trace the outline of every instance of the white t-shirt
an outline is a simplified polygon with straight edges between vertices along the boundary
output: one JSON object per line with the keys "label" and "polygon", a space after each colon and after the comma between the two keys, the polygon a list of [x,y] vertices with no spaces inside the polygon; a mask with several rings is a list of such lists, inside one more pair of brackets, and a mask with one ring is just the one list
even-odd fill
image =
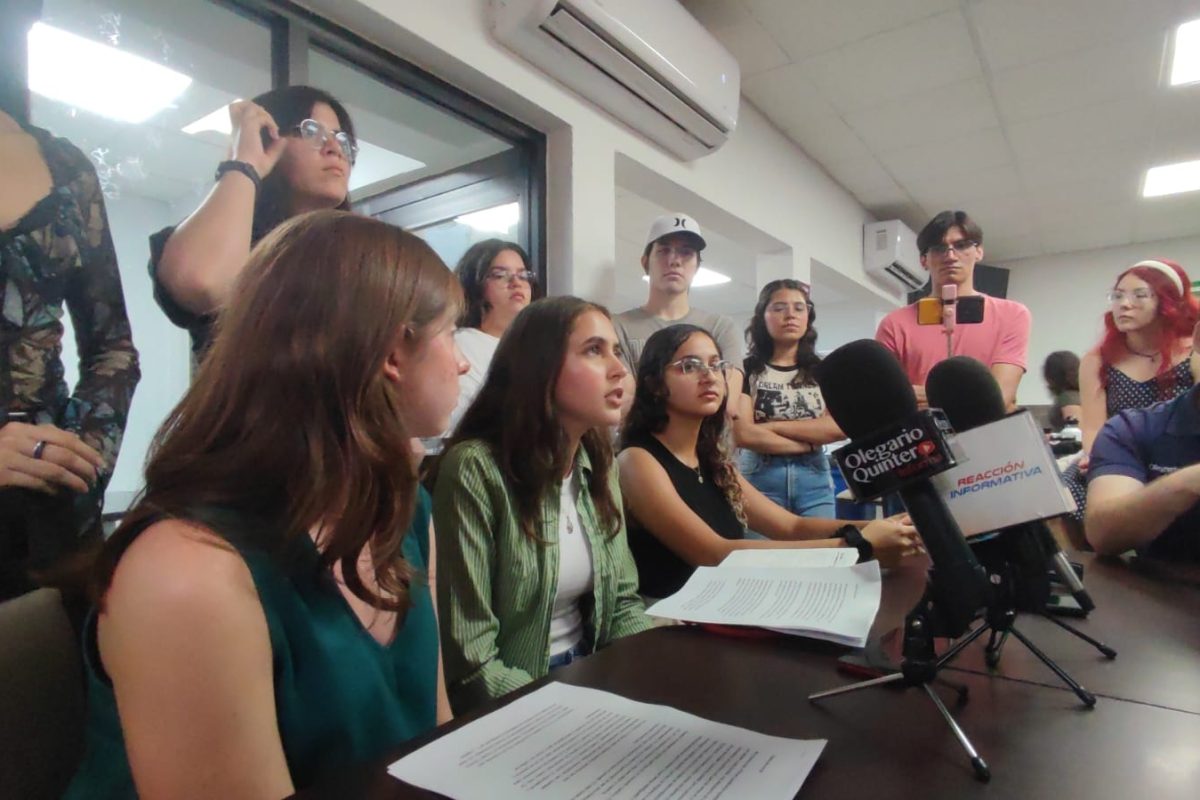
{"label": "white t-shirt", "polygon": [[559,513],[559,566],[557,586],[550,625],[550,653],[552,657],[568,651],[583,639],[583,620],[578,599],[593,590],[594,574],[589,544],[577,506],[580,489],[580,481],[577,472],[573,472],[569,479],[563,481]]}
{"label": "white t-shirt", "polygon": [[810,380],[798,386],[791,385],[798,370],[798,366],[782,367],[766,364],[761,372],[754,375],[746,374],[743,383],[743,392],[751,397],[753,409],[753,421],[757,423],[782,420],[789,421],[820,418],[825,414],[825,404],[819,387]]}
{"label": "white t-shirt", "polygon": [[459,385],[460,390],[457,404],[451,415],[448,428],[441,436],[422,440],[427,455],[435,455],[441,452],[444,438],[449,436],[454,430],[482,387],[499,342],[499,338],[474,328],[460,328],[455,333],[455,341],[469,364],[469,369],[464,375],[460,376]]}

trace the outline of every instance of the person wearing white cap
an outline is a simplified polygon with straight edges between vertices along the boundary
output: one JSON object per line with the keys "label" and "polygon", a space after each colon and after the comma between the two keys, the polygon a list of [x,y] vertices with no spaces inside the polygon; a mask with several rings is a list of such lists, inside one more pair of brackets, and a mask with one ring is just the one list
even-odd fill
{"label": "person wearing white cap", "polygon": [[[692,324],[707,330],[713,337],[726,360],[734,364],[742,364],[743,346],[735,324],[726,316],[690,307],[689,291],[700,265],[701,254],[706,244],[698,222],[683,213],[674,212],[655,219],[649,231],[640,265],[649,279],[648,299],[644,305],[616,315],[613,320],[631,374],[635,374],[644,342],[657,330],[676,324]],[[731,369],[727,378],[732,386],[741,386],[741,373],[736,369]]]}

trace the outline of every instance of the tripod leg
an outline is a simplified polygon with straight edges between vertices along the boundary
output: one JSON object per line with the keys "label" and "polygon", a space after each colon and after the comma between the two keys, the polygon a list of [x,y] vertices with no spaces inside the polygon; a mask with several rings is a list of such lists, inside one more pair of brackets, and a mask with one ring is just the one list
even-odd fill
{"label": "tripod leg", "polygon": [[995,668],[999,663],[1002,653],[1003,648],[1009,635],[1009,630],[999,631],[994,629],[985,648],[985,663],[990,668]]}
{"label": "tripod leg", "polygon": [[1081,631],[1050,614],[1042,614],[1042,616],[1062,628],[1079,638],[1092,645],[1108,659],[1115,659],[1118,652]]}
{"label": "tripod leg", "polygon": [[938,696],[928,684],[922,684],[922,687],[933,702],[963,748],[968,754],[977,779],[984,783],[990,781],[990,769],[974,748],[967,736],[948,711]]}
{"label": "tripod leg", "polygon": [[991,629],[987,623],[984,623],[959,640],[937,659],[934,669],[940,669],[952,660],[964,649],[983,634]]}
{"label": "tripod leg", "polygon": [[905,678],[902,672],[893,673],[869,680],[832,689],[810,695],[808,699],[813,701],[859,690],[875,686],[888,684]]}
{"label": "tripod leg", "polygon": [[1089,708],[1095,707],[1096,697],[1081,686],[1055,662],[1047,656],[1015,627],[1010,630],[1034,655],[1051,669],[1063,682],[1067,684],[1085,705]]}

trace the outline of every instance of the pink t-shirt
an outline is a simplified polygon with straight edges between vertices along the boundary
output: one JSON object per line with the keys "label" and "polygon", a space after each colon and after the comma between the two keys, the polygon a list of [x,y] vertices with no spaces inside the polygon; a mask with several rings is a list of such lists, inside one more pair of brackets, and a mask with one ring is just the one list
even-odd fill
{"label": "pink t-shirt", "polygon": [[[997,364],[1012,364],[1025,369],[1031,322],[1030,310],[1018,302],[984,295],[984,322],[976,324],[956,325],[952,335],[953,355],[971,356],[989,366]],[[891,312],[880,323],[875,338],[896,355],[913,385],[923,386],[932,367],[947,356],[946,337],[941,325],[918,325],[916,303]]]}

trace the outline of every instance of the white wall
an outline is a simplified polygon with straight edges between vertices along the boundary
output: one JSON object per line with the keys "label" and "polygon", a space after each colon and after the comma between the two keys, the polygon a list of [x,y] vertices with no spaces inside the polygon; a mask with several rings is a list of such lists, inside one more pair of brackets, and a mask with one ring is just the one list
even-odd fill
{"label": "white wall", "polygon": [[840,271],[887,302],[893,298],[870,282],[862,272],[861,225],[871,218],[857,202],[749,104],[743,104],[736,135],[721,151],[694,162],[680,162],[583,100],[494,41],[488,32],[487,0],[441,0],[437,3],[415,3],[398,0],[308,0],[309,7],[548,134],[550,291],[573,292],[611,303],[615,280],[639,280],[628,268],[615,272],[614,201],[617,157],[630,160],[701,199],[700,207],[690,210],[703,220],[706,211],[727,218],[725,234],[738,240],[737,220],[792,249],[794,275],[807,280],[810,260],[816,259]]}
{"label": "white wall", "polygon": [[1000,264],[1010,269],[1008,297],[1024,304],[1030,309],[1033,321],[1029,353],[1029,366],[1018,393],[1018,402],[1024,404],[1043,404],[1051,401],[1041,376],[1041,367],[1047,355],[1056,350],[1071,350],[1081,355],[1097,344],[1103,331],[1102,317],[1106,309],[1105,293],[1110,289],[1117,275],[1136,262],[1147,258],[1164,257],[1180,263],[1193,278],[1200,278],[1200,236],[1119,247],[1067,253],[1020,260]]}

